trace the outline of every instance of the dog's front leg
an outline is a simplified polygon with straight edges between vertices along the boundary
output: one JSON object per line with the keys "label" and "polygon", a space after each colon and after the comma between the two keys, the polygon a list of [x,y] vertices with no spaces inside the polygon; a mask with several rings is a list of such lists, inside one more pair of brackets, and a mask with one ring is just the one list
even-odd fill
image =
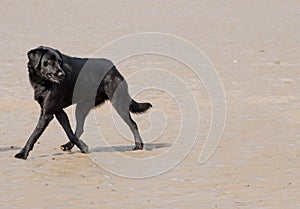
{"label": "dog's front leg", "polygon": [[87,153],[88,151],[88,146],[74,134],[72,130],[66,113],[62,110],[58,112],[55,115],[57,119],[65,131],[71,143],[76,145],[81,151],[83,153]]}
{"label": "dog's front leg", "polygon": [[20,152],[15,155],[15,158],[24,159],[26,159],[27,158],[29,153],[33,148],[34,145],[45,129],[50,122],[53,118],[53,115],[51,114],[46,114],[42,112],[36,127],[31,135],[28,140],[26,144],[22,149]]}

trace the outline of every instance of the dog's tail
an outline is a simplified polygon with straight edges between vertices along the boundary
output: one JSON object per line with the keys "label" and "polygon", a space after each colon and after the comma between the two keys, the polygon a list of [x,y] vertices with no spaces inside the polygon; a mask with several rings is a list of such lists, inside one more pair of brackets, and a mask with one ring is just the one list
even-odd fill
{"label": "dog's tail", "polygon": [[145,112],[146,111],[153,106],[149,103],[139,103],[132,99],[132,100],[129,107],[129,111],[136,114]]}

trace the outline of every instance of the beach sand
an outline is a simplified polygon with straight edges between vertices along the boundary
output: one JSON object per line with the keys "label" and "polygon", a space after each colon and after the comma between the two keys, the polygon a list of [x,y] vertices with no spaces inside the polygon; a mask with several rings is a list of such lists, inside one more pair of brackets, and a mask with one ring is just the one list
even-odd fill
{"label": "beach sand", "polygon": [[[298,208],[300,204],[300,93],[300,3],[296,1],[233,1],[112,1],[103,4],[99,1],[27,1],[2,1],[0,11],[1,38],[0,43],[1,52],[0,85],[0,208],[231,208]],[[199,164],[199,156],[209,129],[212,111],[208,93],[205,88],[183,64],[156,55],[144,55],[127,59],[116,66],[127,79],[131,89],[144,88],[137,79],[130,79],[133,74],[145,69],[156,68],[168,70],[180,78],[195,95],[199,105],[200,125],[199,134],[193,147],[176,166],[163,173],[157,168],[157,174],[147,178],[129,178],[110,171],[104,166],[116,166],[126,171],[131,165],[117,161],[114,156],[135,159],[159,159],[158,166],[168,161],[159,155],[169,152],[177,142],[180,114],[172,97],[163,91],[147,89],[134,97],[139,101],[150,101],[154,108],[142,115],[134,117],[140,128],[147,150],[133,152],[129,150],[133,144],[130,133],[124,125],[114,126],[113,119],[117,117],[108,102],[91,113],[82,139],[89,145],[91,153],[87,155],[79,153],[76,147],[69,153],[62,152],[58,147],[68,140],[58,122],[53,120],[26,161],[17,159],[13,157],[25,143],[35,126],[39,115],[39,106],[33,99],[33,91],[28,80],[26,51],[43,44],[56,48],[69,55],[81,57],[92,57],[101,47],[120,37],[143,32],[154,32],[169,33],[187,40],[202,50],[214,65],[224,87],[227,113],[225,127],[220,143],[211,158],[205,164]],[[74,110],[71,106],[67,111],[74,126]],[[147,132],[153,122],[157,131]],[[193,124],[186,123],[187,130],[193,131]],[[145,163],[145,169],[154,169]],[[172,156],[178,157],[175,151]],[[162,135],[156,134],[163,130]],[[123,131],[127,137],[122,137]]]}

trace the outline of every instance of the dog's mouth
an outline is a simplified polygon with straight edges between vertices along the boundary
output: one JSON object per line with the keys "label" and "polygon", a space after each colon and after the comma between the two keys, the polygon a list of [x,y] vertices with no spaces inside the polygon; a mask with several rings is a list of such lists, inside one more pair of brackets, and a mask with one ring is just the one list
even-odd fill
{"label": "dog's mouth", "polygon": [[58,84],[62,82],[63,78],[59,78],[54,75],[50,73],[47,73],[46,75],[47,79],[51,81],[51,82],[58,83]]}

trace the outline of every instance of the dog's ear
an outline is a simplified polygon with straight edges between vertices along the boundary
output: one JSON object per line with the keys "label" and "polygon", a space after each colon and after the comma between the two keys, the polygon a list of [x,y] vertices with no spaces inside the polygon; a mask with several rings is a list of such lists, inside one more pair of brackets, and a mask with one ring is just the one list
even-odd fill
{"label": "dog's ear", "polygon": [[59,55],[61,59],[63,59],[62,54],[59,50],[55,50]]}
{"label": "dog's ear", "polygon": [[42,57],[44,53],[44,50],[43,49],[39,47],[39,48],[34,49],[29,51],[27,54],[29,60],[28,64],[30,67],[37,68],[39,65]]}

